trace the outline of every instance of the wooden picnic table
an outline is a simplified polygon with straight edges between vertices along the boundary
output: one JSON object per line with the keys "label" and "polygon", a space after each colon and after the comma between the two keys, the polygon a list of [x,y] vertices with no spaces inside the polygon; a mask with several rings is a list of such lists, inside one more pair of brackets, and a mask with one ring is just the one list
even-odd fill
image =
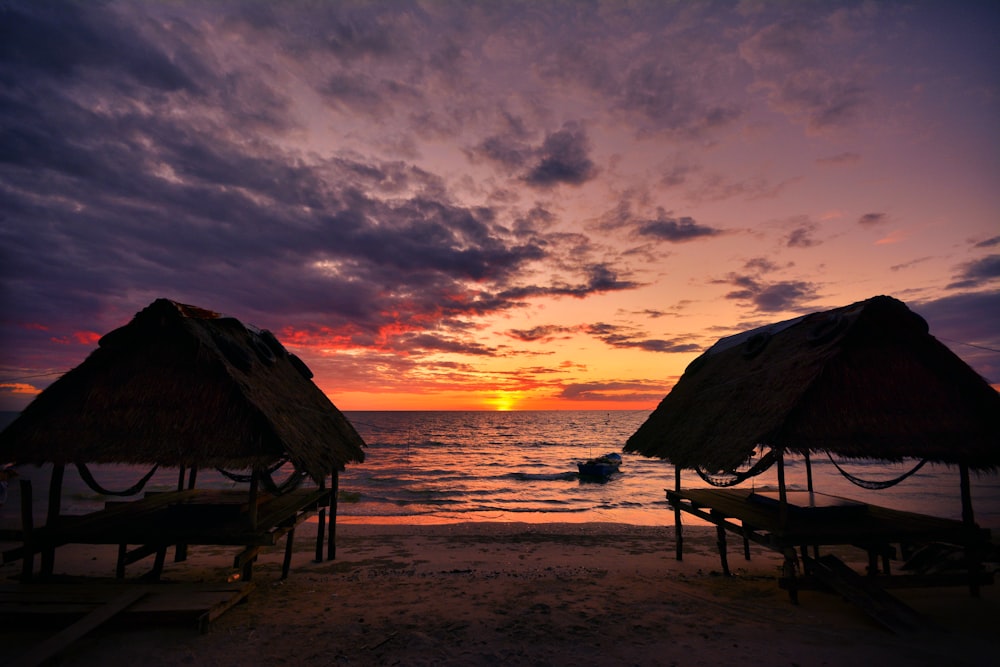
{"label": "wooden picnic table", "polygon": [[[64,515],[52,518],[44,527],[24,529],[22,546],[3,552],[3,563],[24,558],[26,579],[32,576],[32,562],[34,554],[43,554],[43,574],[51,574],[51,555],[55,548],[68,544],[119,544],[118,576],[123,578],[125,565],[155,553],[157,558],[152,578],[157,578],[162,568],[165,551],[170,546],[178,547],[178,561],[188,545],[244,546],[244,551],[234,560],[234,569],[242,570],[244,580],[252,577],[252,564],[260,548],[275,545],[283,536],[288,535],[283,576],[287,576],[295,527],[319,509],[330,505],[332,490],[323,488],[295,489],[279,495],[263,493],[256,496],[256,512],[250,512],[250,498],[246,492],[237,490],[193,489],[149,493],[137,500],[108,502],[103,509],[84,515]],[[138,545],[130,551],[128,545]],[[322,549],[317,542],[317,553]]]}

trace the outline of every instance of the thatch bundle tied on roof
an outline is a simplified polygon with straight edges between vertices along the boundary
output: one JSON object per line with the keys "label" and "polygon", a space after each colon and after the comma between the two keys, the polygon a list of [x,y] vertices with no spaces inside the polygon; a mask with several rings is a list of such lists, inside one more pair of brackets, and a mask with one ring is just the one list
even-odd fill
{"label": "thatch bundle tied on roof", "polygon": [[734,470],[749,459],[758,445],[786,453],[828,452],[840,457],[895,461],[914,458],[984,470],[1000,467],[1000,396],[987,381],[929,333],[926,322],[897,299],[879,296],[845,307],[813,314],[722,339],[691,363],[676,385],[627,443],[624,450],[666,459],[680,467],[719,471]]}
{"label": "thatch bundle tied on roof", "polygon": [[115,463],[197,467],[264,468],[285,458],[318,481],[348,463],[364,461],[363,441],[351,424],[315,384],[307,367],[269,332],[247,327],[236,319],[161,298],[137,314],[130,323],[103,336],[97,349],[82,363],[51,385],[0,435],[0,460],[22,463]]}

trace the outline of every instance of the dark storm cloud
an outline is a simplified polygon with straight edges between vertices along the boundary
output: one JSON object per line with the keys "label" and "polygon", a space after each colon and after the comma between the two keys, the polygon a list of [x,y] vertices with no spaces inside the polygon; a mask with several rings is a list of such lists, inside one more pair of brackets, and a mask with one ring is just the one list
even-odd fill
{"label": "dark storm cloud", "polygon": [[650,382],[632,382],[610,382],[576,383],[565,385],[560,394],[561,398],[578,401],[647,401],[661,399],[667,390],[666,386]]}
{"label": "dark storm cloud", "polygon": [[626,229],[637,237],[672,243],[682,243],[723,234],[724,230],[697,223],[691,216],[676,217],[670,214],[662,207],[656,207],[656,218],[644,218],[632,212],[633,199],[640,196],[630,192],[618,202],[617,206],[601,215],[598,224],[598,229],[611,232],[621,229]]}
{"label": "dark storm cloud", "polygon": [[862,215],[858,220],[858,224],[862,226],[869,227],[875,226],[886,222],[888,218],[885,213],[877,212],[870,212]]}
{"label": "dark storm cloud", "polygon": [[1000,236],[997,236],[978,242],[974,244],[974,247],[979,248],[987,248],[996,246],[1000,244]]}
{"label": "dark storm cloud", "polygon": [[390,79],[374,79],[366,74],[345,73],[333,74],[319,91],[332,105],[341,106],[353,112],[368,114],[375,117],[381,117],[389,115],[399,108],[410,108],[422,102],[422,94],[419,89],[411,85]]}
{"label": "dark storm cloud", "polygon": [[529,145],[519,140],[510,137],[492,136],[485,139],[477,148],[476,153],[486,158],[502,165],[512,170],[522,168],[530,159],[534,152]]}
{"label": "dark storm cloud", "polygon": [[581,298],[594,294],[634,289],[642,285],[641,283],[619,279],[616,272],[605,264],[590,264],[580,268],[586,275],[586,281],[581,283],[569,284],[558,282],[548,285],[533,285],[506,290],[497,295],[501,298],[515,302],[528,298],[550,296],[567,296]]}
{"label": "dark storm cloud", "polygon": [[49,77],[62,81],[89,72],[113,73],[121,81],[134,81],[152,89],[165,91],[196,90],[193,78],[175,61],[183,60],[187,66],[193,66],[193,59],[182,53],[171,57],[145,42],[132,25],[127,24],[109,7],[99,3],[86,5],[74,3],[22,3],[0,7],[0,61],[5,67],[0,79],[11,84],[26,76]]}
{"label": "dark storm cloud", "polygon": [[579,185],[593,178],[597,171],[596,166],[589,156],[590,147],[588,138],[583,128],[574,123],[567,123],[563,128],[546,136],[538,152],[538,156],[528,172],[524,177],[524,181],[531,186],[544,188],[560,184]]}
{"label": "dark storm cloud", "polygon": [[511,329],[506,332],[507,335],[523,342],[549,342],[558,338],[565,338],[577,332],[579,328],[568,327],[557,325],[541,325],[527,329]]}
{"label": "dark storm cloud", "polygon": [[432,352],[444,352],[478,356],[490,356],[496,353],[496,348],[482,345],[473,341],[459,339],[452,337],[443,336],[426,333],[421,334],[403,335],[394,341],[392,347],[398,350],[418,354],[424,354]]}
{"label": "dark storm cloud", "polygon": [[502,167],[509,173],[518,174],[523,182],[533,187],[544,189],[562,184],[578,186],[594,178],[597,174],[597,166],[590,157],[590,143],[584,128],[577,123],[567,122],[559,130],[546,134],[540,144],[533,145],[521,119],[503,113],[503,130],[486,138],[468,152],[473,159],[482,158]]}
{"label": "dark storm cloud", "polygon": [[586,332],[610,346],[620,348],[628,348],[639,349],[650,352],[675,353],[682,353],[696,351],[701,349],[699,345],[681,340],[661,339],[652,339],[630,327],[625,327],[607,323],[596,323],[585,327]]}
{"label": "dark storm cloud", "polygon": [[948,287],[949,289],[970,288],[976,288],[994,281],[1000,278],[1000,255],[990,255],[985,257],[962,264],[959,268],[959,273]]}
{"label": "dark storm cloud", "polygon": [[[520,282],[524,265],[547,257],[547,244],[537,235],[504,230],[488,207],[471,208],[451,203],[440,178],[407,164],[350,154],[308,159],[279,147],[271,139],[293,125],[282,99],[263,82],[234,72],[215,72],[194,56],[207,48],[197,31],[186,29],[165,37],[148,25],[141,36],[106,6],[68,3],[57,11],[19,3],[5,8],[0,43],[0,115],[0,207],[2,211],[4,341],[17,337],[32,349],[79,329],[102,332],[160,295],[238,314],[261,326],[309,328],[316,317],[359,344],[377,344],[380,327],[418,328],[433,320],[485,314],[517,305],[500,293],[519,289],[529,294],[535,287]],[[585,133],[569,125],[542,144],[554,178],[572,181],[588,174]],[[543,288],[538,292],[578,295],[633,287],[605,266],[584,267],[584,284]],[[412,99],[414,91],[379,80],[373,95]],[[458,340],[410,339],[419,345],[483,352]],[[352,81],[352,105],[365,101],[364,82]],[[347,31],[332,48],[346,54]],[[29,325],[46,321],[49,331]]]}
{"label": "dark storm cloud", "polygon": [[816,297],[815,287],[810,283],[802,281],[786,281],[768,282],[749,275],[730,274],[726,280],[716,282],[736,287],[725,295],[727,299],[749,303],[758,311],[773,312],[801,310],[804,303]]}
{"label": "dark storm cloud", "polygon": [[657,219],[638,223],[636,230],[639,235],[673,243],[679,243],[714,236],[721,234],[721,230],[697,223],[693,218],[686,216],[675,218],[669,217],[661,210]]}
{"label": "dark storm cloud", "polygon": [[816,224],[807,224],[794,229],[785,237],[785,246],[793,248],[804,248],[813,247],[822,243],[813,237],[818,227]]}

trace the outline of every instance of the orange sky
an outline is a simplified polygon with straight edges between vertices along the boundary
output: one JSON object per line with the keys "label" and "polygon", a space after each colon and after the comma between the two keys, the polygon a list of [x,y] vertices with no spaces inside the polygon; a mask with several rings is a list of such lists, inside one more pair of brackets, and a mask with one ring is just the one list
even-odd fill
{"label": "orange sky", "polygon": [[309,3],[113,2],[50,6],[11,2],[0,61],[1,89],[0,230],[0,409],[18,409],[61,373],[81,362],[102,336],[160,296],[208,308],[272,331],[311,366],[318,383],[341,409],[653,409],[696,355],[724,335],[883,294],[900,298],[929,321],[933,332],[993,383],[1000,382],[1000,134],[999,13],[995,3],[554,3]]}

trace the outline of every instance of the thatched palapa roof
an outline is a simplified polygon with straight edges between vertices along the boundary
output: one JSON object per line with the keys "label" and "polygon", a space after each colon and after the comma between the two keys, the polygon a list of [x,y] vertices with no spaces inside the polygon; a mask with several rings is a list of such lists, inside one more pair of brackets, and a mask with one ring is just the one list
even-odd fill
{"label": "thatched palapa roof", "polygon": [[693,361],[670,393],[628,441],[624,450],[666,459],[681,467],[715,471],[734,470],[747,461],[758,444],[793,453],[826,452],[839,457],[899,461],[907,457],[968,466],[972,469],[994,469],[1000,465],[1000,395],[983,378],[929,333],[927,323],[900,301],[883,295],[852,305],[767,326],[722,339]]}
{"label": "thatched palapa roof", "polygon": [[346,418],[311,380],[312,374],[301,360],[287,351],[270,332],[249,328],[234,318],[160,298],[136,315],[130,323],[105,335],[89,357],[42,392],[0,436],[0,460],[27,463],[114,463],[237,468],[265,467],[286,457],[317,481],[350,462],[364,461],[364,442]]}

